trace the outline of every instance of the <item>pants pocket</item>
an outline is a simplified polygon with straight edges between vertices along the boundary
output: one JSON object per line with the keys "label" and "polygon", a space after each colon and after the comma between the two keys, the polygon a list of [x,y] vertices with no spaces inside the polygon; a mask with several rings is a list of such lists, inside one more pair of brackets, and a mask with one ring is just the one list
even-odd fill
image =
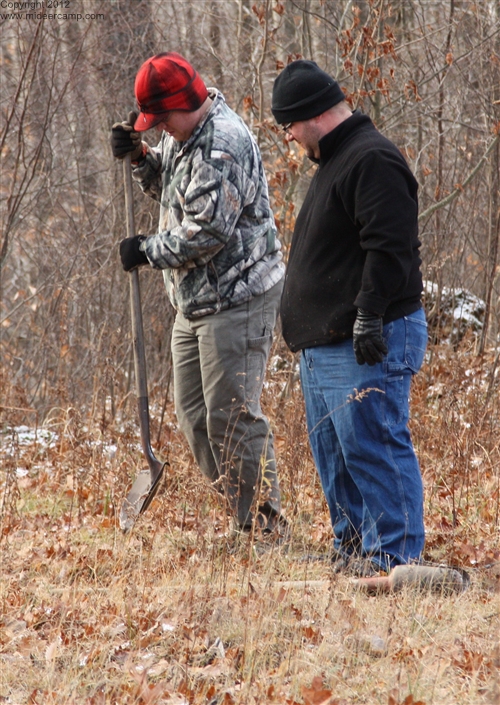
{"label": "pants pocket", "polygon": [[262,391],[268,356],[272,342],[272,333],[266,333],[265,335],[255,338],[248,338],[247,367],[247,371],[245,383],[245,389],[246,403],[249,409],[255,414],[260,415],[260,398]]}
{"label": "pants pocket", "polygon": [[408,398],[409,396],[409,382],[411,375],[407,369],[404,373],[401,371],[395,371],[387,375],[385,394],[383,401],[385,421],[388,427],[392,427],[408,422],[409,408]]}
{"label": "pants pocket", "polygon": [[411,377],[419,371],[423,363],[427,345],[427,325],[423,310],[419,310],[414,314],[395,321],[392,327],[394,337],[389,342],[389,353],[386,364],[386,375],[385,419],[389,427],[407,423],[409,412],[409,400]]}
{"label": "pants pocket", "polygon": [[420,370],[424,360],[428,339],[427,324],[423,315],[416,315],[405,317],[405,330],[406,334],[405,347],[405,362],[409,369],[415,374]]}

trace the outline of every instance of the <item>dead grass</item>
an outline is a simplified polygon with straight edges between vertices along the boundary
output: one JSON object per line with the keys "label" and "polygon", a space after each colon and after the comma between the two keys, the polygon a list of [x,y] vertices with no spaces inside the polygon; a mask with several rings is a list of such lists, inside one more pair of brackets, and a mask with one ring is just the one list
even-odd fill
{"label": "dead grass", "polygon": [[291,358],[279,352],[285,364],[271,367],[265,402],[274,425],[285,506],[294,528],[290,546],[259,548],[234,538],[219,498],[207,491],[171,418],[163,429],[158,455],[171,458],[171,472],[157,499],[129,537],[120,534],[115,515],[126,488],[142,465],[135,420],[102,428],[86,427],[79,413],[68,410],[53,417],[54,445],[40,439],[24,443],[16,433],[4,434],[2,502],[0,662],[0,702],[69,705],[210,703],[369,704],[481,705],[499,703],[498,582],[493,564],[498,567],[499,441],[498,375],[493,378],[491,360],[477,358],[465,350],[453,355],[436,347],[430,363],[415,381],[412,428],[426,483],[427,557],[455,563],[470,570],[472,586],[464,593],[447,596],[411,591],[370,597],[356,590],[347,577],[333,576],[326,561],[304,561],[304,555],[326,553],[331,540],[328,515],[308,449],[300,392],[292,381]]}

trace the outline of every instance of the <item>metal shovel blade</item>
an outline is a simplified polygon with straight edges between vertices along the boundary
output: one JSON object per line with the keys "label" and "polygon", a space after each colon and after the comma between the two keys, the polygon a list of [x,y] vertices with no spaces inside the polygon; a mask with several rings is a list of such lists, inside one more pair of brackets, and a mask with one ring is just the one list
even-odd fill
{"label": "metal shovel blade", "polygon": [[164,463],[153,481],[150,469],[142,469],[137,476],[128,494],[122,503],[119,520],[121,529],[125,534],[132,529],[138,516],[145,511],[152,501],[158,490],[165,465]]}

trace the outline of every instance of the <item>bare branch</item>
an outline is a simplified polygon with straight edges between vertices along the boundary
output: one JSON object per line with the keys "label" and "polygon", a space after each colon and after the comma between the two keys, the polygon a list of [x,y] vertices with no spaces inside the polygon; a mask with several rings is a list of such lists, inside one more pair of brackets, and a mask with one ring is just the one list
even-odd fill
{"label": "bare branch", "polygon": [[470,184],[473,179],[485,164],[490,154],[500,139],[500,134],[497,134],[489,145],[485,153],[463,183],[458,186],[448,195],[419,214],[419,220],[423,220],[436,211],[448,205],[461,195],[466,187]]}

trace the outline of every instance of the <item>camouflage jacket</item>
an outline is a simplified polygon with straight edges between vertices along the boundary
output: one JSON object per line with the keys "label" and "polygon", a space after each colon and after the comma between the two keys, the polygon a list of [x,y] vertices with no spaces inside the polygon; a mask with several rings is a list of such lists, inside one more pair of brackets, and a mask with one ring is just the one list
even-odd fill
{"label": "camouflage jacket", "polygon": [[186,142],[178,142],[164,132],[157,147],[151,148],[143,161],[133,170],[133,176],[145,193],[160,202],[159,232],[144,239],[141,247],[153,267],[163,270],[167,291],[173,306],[188,318],[196,318],[235,306],[267,291],[283,277],[284,266],[269,201],[267,184],[258,148],[247,126],[227,105],[222,94],[213,88],[209,90],[214,102],[207,114]]}

